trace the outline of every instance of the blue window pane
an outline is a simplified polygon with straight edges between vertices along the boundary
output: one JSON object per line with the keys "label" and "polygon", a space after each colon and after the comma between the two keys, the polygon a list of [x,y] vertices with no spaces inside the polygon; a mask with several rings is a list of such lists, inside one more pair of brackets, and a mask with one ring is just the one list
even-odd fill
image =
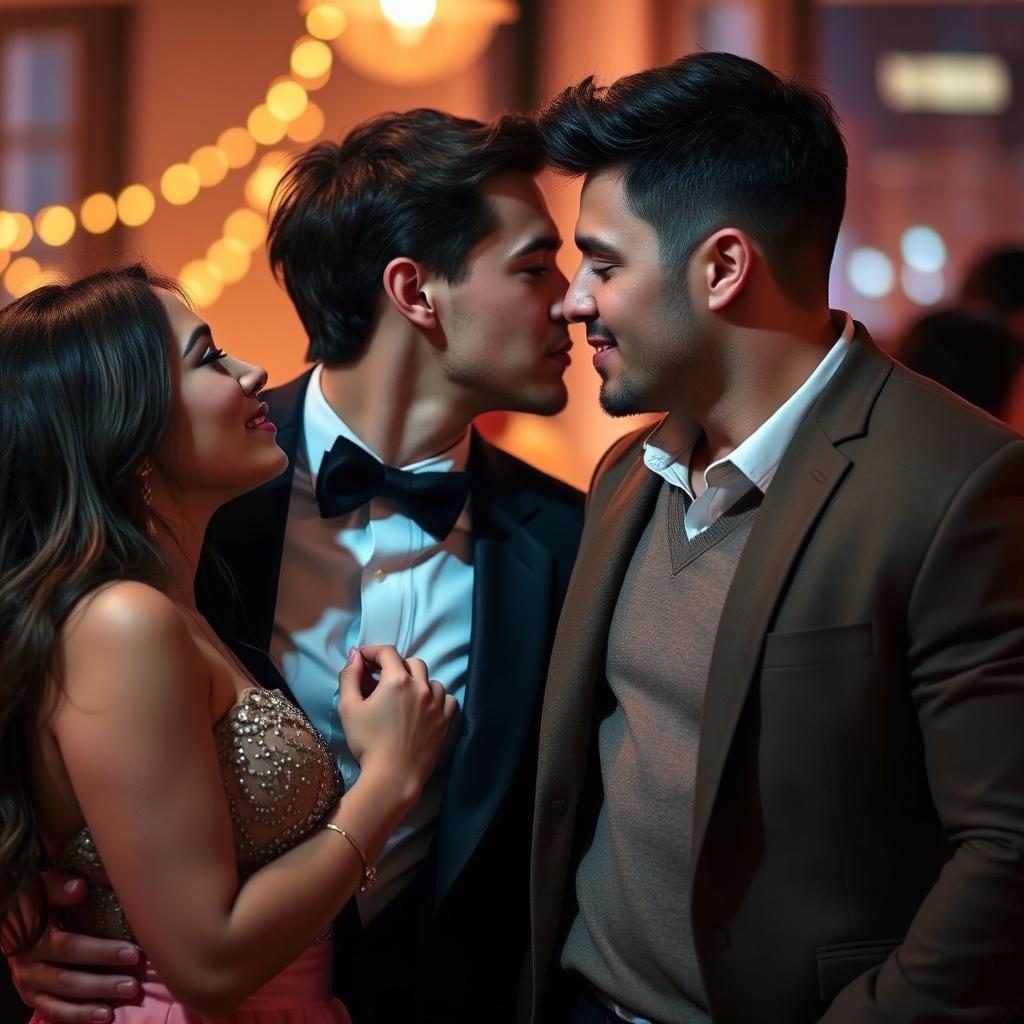
{"label": "blue window pane", "polygon": [[47,128],[61,128],[70,124],[73,117],[73,90],[75,51],[75,36],[67,31],[33,32],[26,31],[13,34],[6,41],[2,57],[3,71],[3,121],[6,129]]}
{"label": "blue window pane", "polygon": [[8,208],[32,212],[52,203],[67,203],[71,197],[71,170],[69,154],[65,148],[59,146],[41,147],[21,148],[6,153],[0,166],[0,187],[2,191],[3,203]]}

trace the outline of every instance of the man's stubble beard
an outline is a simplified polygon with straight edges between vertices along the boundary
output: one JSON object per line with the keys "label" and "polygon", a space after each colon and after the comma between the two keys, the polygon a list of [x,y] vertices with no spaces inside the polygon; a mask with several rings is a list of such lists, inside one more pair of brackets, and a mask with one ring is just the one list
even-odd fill
{"label": "man's stubble beard", "polygon": [[[605,413],[615,418],[665,411],[664,404],[654,392],[660,391],[665,377],[664,366],[647,365],[642,357],[637,359],[639,374],[654,380],[654,387],[646,388],[640,380],[623,373],[615,386],[603,377],[599,393],[599,403]],[[698,326],[689,294],[684,287],[677,290],[663,292],[665,307],[665,326],[671,333],[671,338],[663,337],[658,340],[657,351],[677,350],[681,355],[693,347]]]}

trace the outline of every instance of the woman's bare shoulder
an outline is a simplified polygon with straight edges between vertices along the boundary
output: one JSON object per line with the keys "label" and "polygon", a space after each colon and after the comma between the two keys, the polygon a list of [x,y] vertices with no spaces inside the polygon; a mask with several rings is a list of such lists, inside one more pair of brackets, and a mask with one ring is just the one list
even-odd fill
{"label": "woman's bare shoulder", "polygon": [[86,703],[93,705],[93,698],[140,696],[139,690],[147,691],[150,698],[165,685],[177,689],[181,673],[193,674],[198,663],[197,652],[181,610],[168,596],[155,587],[139,581],[117,581],[97,589],[80,600],[67,619],[61,632],[59,674],[62,678],[64,695],[76,703],[76,698],[89,698]]}

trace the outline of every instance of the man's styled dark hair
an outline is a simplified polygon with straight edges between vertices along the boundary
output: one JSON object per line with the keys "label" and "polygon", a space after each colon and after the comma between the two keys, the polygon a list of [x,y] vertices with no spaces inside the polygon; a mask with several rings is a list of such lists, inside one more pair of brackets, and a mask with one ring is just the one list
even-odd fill
{"label": "man's styled dark hair", "polygon": [[789,297],[801,303],[817,302],[827,295],[828,272],[845,204],[847,153],[834,110],[825,95],[785,80],[752,61],[732,54],[711,52],[685,56],[668,65],[627,76],[606,87],[598,86],[592,76],[560,93],[539,115],[548,161],[563,173],[588,175],[610,169],[622,169],[626,199],[632,212],[652,225],[657,233],[663,267],[683,269],[697,244],[720,227],[736,226],[762,246],[777,282]]}
{"label": "man's styled dark hair", "polygon": [[467,273],[467,256],[472,247],[497,227],[496,213],[483,195],[483,185],[493,176],[508,172],[535,174],[544,166],[543,146],[533,120],[523,115],[507,115],[487,124],[428,109],[417,109],[401,114],[386,114],[359,125],[338,144],[320,143],[294,160],[278,187],[269,234],[269,256],[274,273],[282,280],[309,336],[307,358],[341,366],[359,359],[374,328],[385,266],[397,256],[413,258],[450,283],[459,283]]}

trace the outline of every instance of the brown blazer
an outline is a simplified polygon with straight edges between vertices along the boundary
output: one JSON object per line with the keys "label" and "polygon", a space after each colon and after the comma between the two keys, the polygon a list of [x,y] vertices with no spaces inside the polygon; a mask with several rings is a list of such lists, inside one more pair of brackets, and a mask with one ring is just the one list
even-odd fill
{"label": "brown blazer", "polygon": [[[792,441],[762,504],[725,605],[711,663],[704,707],[693,822],[692,930],[712,1015],[721,1024],[1006,1021],[1024,1004],[1024,439],[891,360],[859,326],[850,352]],[[539,1019],[557,986],[559,949],[575,907],[575,866],[592,830],[599,795],[593,736],[609,692],[603,675],[604,650],[619,588],[661,483],[642,463],[642,432],[613,445],[596,473],[580,553],[558,628],[544,703],[532,854],[532,952],[523,993],[523,1018]]]}

